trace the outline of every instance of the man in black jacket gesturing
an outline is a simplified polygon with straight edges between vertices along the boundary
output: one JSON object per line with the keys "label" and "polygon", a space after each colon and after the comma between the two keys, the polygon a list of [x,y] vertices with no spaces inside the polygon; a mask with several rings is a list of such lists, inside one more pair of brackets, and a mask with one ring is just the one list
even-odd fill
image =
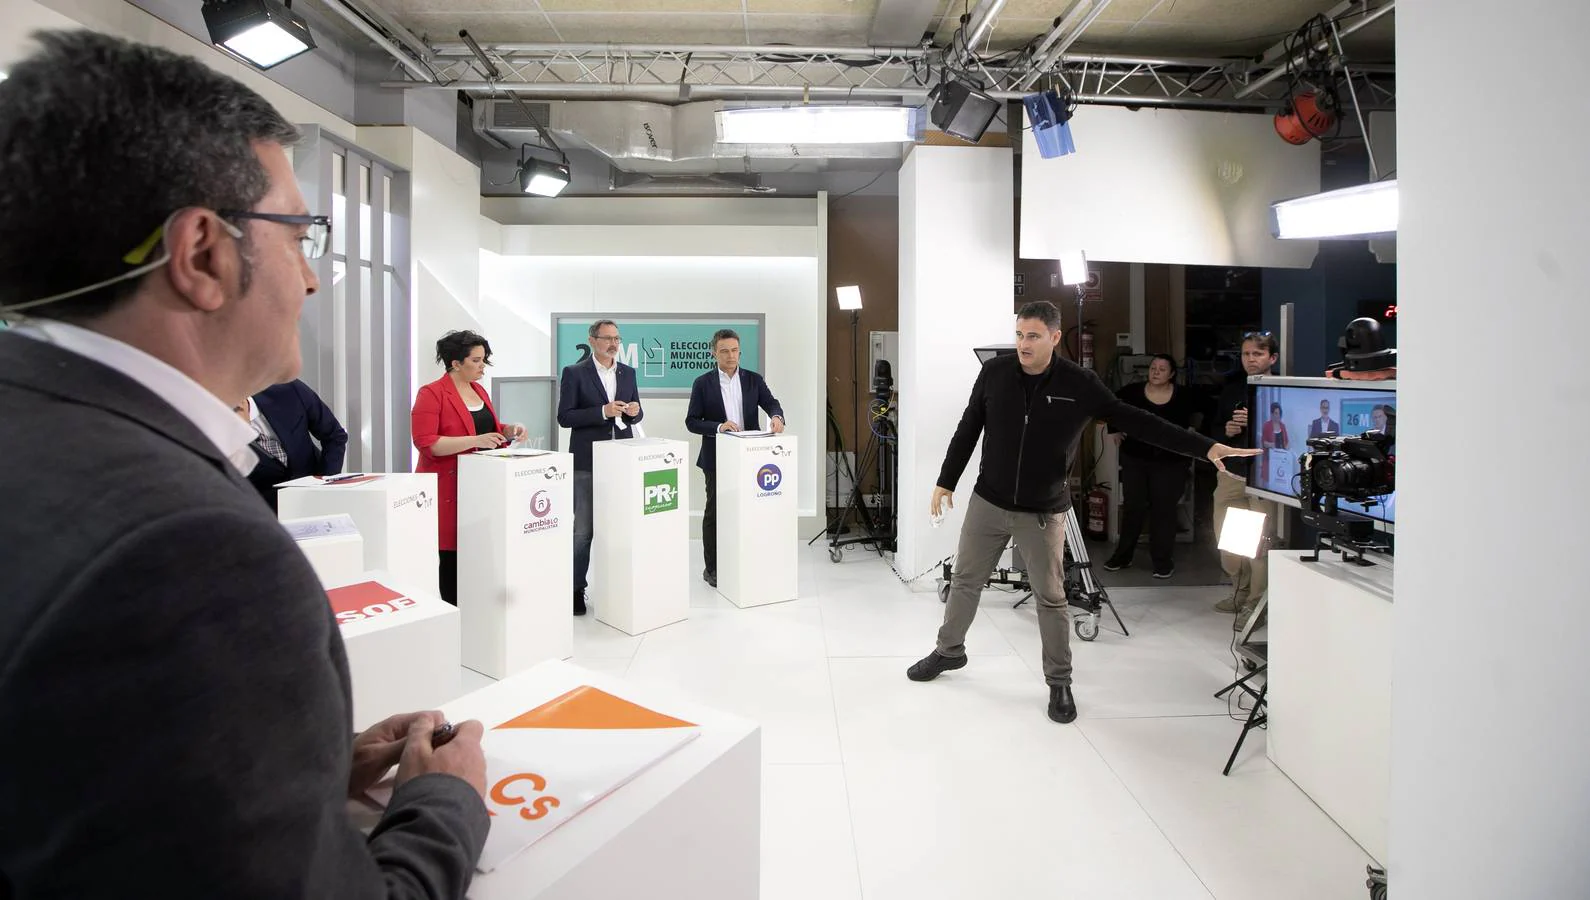
{"label": "man in black jacket gesturing", "polygon": [[1067,482],[1071,454],[1089,420],[1101,417],[1127,435],[1184,455],[1206,457],[1222,470],[1225,457],[1254,455],[1261,451],[1236,449],[1180,428],[1119,400],[1094,373],[1055,354],[1062,332],[1059,312],[1053,304],[1041,301],[1025,304],[1017,314],[1017,355],[998,356],[984,365],[950,445],[930,504],[933,516],[941,515],[943,503],[953,506],[953,491],[981,434],[983,440],[982,463],[962,527],[945,615],[934,652],[908,668],[908,678],[921,682],[966,665],[965,636],[975,616],[982,590],[1009,540],[1014,537],[1027,565],[1039,616],[1045,679],[1050,687],[1049,717],[1059,723],[1073,722],[1077,713],[1072,693],[1068,611],[1063,585],[1064,518],[1071,505]]}

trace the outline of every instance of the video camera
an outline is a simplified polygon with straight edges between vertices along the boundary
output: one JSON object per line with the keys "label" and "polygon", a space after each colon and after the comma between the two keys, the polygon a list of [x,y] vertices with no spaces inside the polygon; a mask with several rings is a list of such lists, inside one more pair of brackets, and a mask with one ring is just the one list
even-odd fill
{"label": "video camera", "polygon": [[1316,560],[1327,535],[1334,539],[1333,544],[1347,559],[1355,557],[1362,565],[1364,550],[1386,550],[1374,533],[1374,522],[1369,517],[1339,510],[1339,500],[1367,505],[1395,491],[1394,418],[1385,431],[1370,430],[1356,436],[1326,435],[1307,439],[1310,450],[1300,460],[1300,498],[1303,521],[1321,532],[1313,556],[1303,559]]}

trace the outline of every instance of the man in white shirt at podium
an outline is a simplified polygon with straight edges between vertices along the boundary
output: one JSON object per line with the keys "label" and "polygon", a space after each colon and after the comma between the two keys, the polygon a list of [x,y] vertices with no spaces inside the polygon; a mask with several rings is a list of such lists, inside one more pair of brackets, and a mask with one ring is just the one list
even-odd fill
{"label": "man in white shirt at podium", "polygon": [[775,435],[783,432],[785,425],[782,407],[771,392],[762,376],[739,366],[740,336],[732,329],[719,329],[713,336],[712,345],[717,367],[694,380],[686,418],[687,429],[703,437],[696,464],[704,473],[706,496],[702,526],[704,566],[703,578],[710,586],[717,586],[715,483],[716,434],[720,432],[753,431],[760,429],[759,409],[770,416],[769,430]]}

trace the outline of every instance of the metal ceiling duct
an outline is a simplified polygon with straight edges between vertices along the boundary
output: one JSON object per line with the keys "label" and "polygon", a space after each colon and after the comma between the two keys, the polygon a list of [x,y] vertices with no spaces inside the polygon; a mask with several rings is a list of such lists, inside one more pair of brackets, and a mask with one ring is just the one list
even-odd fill
{"label": "metal ceiling duct", "polygon": [[527,101],[528,111],[512,100],[490,99],[475,102],[474,125],[476,132],[514,147],[542,141],[537,124],[543,122],[559,145],[582,147],[604,155],[623,171],[677,174],[737,173],[756,168],[759,161],[781,171],[796,169],[815,171],[827,168],[826,161],[843,159],[900,160],[908,144],[719,144],[714,114],[725,105],[720,102],[695,102],[675,106],[639,101]]}

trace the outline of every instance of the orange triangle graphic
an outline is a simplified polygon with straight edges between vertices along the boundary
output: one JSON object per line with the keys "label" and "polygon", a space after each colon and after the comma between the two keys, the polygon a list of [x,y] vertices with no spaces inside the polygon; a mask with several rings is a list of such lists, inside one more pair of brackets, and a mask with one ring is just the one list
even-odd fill
{"label": "orange triangle graphic", "polygon": [[523,728],[590,729],[650,729],[691,727],[695,724],[662,714],[589,686],[580,686],[559,697],[499,725],[495,729]]}

